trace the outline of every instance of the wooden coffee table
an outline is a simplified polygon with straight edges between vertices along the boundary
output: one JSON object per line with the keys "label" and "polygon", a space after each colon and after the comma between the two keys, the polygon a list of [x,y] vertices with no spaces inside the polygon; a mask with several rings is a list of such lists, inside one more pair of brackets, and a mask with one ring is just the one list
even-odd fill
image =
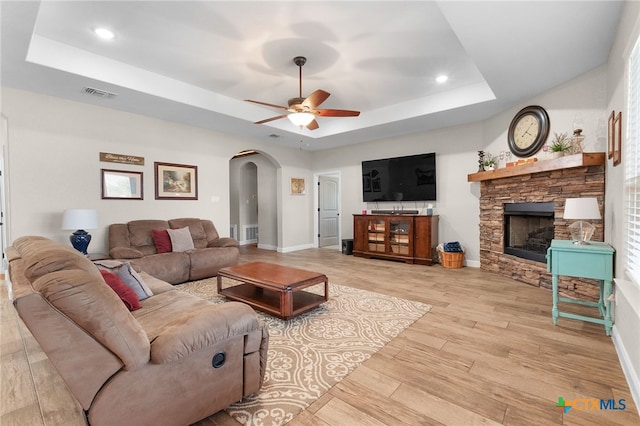
{"label": "wooden coffee table", "polygon": [[[325,274],[263,262],[253,262],[219,269],[217,277],[217,287],[218,293],[230,299],[246,303],[254,308],[286,320],[311,310],[328,300],[328,280]],[[324,283],[324,295],[313,294],[302,290],[313,285]],[[241,282],[240,284],[222,288],[222,277]]]}

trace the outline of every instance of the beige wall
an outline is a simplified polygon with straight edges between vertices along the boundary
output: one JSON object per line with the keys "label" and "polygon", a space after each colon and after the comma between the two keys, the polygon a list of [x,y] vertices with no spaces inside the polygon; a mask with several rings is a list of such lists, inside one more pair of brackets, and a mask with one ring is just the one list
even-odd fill
{"label": "beige wall", "polygon": [[[8,242],[22,235],[42,235],[67,243],[70,232],[60,229],[63,210],[67,208],[92,208],[98,210],[100,228],[89,232],[94,235],[89,250],[97,253],[107,249],[107,228],[109,224],[144,218],[202,217],[212,219],[222,235],[228,235],[230,219],[229,161],[236,152],[254,148],[269,154],[280,167],[277,175],[311,177],[309,170],[309,152],[281,148],[258,141],[239,138],[211,131],[38,94],[2,87],[2,114],[7,117],[8,135],[6,165]],[[195,201],[154,200],[154,161],[194,165],[198,166],[199,199]],[[287,196],[282,198],[281,222],[298,224],[291,231],[283,229],[279,244],[283,247],[305,246],[312,240],[312,231],[308,229],[312,216],[308,197],[294,199],[288,195],[288,183],[278,179],[276,186],[276,198],[286,190]],[[100,168],[140,171],[144,173],[144,200],[102,200],[100,194]],[[130,166],[98,161],[100,151],[145,157],[145,166]]]}

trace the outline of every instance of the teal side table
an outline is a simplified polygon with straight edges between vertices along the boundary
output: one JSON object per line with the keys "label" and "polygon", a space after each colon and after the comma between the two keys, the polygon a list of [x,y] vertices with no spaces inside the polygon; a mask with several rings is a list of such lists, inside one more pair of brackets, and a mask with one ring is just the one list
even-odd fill
{"label": "teal side table", "polygon": [[[552,240],[551,245],[547,251],[547,271],[552,274],[552,288],[553,298],[552,317],[554,325],[557,325],[558,317],[570,318],[604,325],[607,336],[611,334],[612,323],[609,297],[612,293],[614,258],[615,250],[609,244],[601,242],[592,242],[588,245],[578,245],[569,240]],[[599,302],[582,301],[558,296],[558,279],[560,275],[600,280],[599,285]],[[584,305],[598,308],[601,318],[592,317],[559,311],[558,302],[563,302]]]}

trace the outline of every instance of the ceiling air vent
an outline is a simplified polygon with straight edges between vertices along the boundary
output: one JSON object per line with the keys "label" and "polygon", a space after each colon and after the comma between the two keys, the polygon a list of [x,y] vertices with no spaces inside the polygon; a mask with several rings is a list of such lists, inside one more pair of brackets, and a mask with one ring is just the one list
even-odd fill
{"label": "ceiling air vent", "polygon": [[103,98],[112,98],[116,96],[118,94],[95,88],[89,87],[84,87],[84,92],[91,95]]}

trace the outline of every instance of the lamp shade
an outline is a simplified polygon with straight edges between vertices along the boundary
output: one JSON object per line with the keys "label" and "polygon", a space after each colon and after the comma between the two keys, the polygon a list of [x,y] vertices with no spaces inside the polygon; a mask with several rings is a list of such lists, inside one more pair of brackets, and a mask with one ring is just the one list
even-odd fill
{"label": "lamp shade", "polygon": [[566,199],[563,217],[565,219],[601,219],[597,198],[593,197],[587,197],[583,198],[572,198]]}
{"label": "lamp shade", "polygon": [[303,112],[298,113],[292,113],[287,115],[288,119],[295,125],[301,127],[306,126],[313,121],[315,117],[314,114]]}
{"label": "lamp shade", "polygon": [[97,210],[89,209],[68,209],[63,212],[62,229],[65,230],[92,229],[98,228]]}

